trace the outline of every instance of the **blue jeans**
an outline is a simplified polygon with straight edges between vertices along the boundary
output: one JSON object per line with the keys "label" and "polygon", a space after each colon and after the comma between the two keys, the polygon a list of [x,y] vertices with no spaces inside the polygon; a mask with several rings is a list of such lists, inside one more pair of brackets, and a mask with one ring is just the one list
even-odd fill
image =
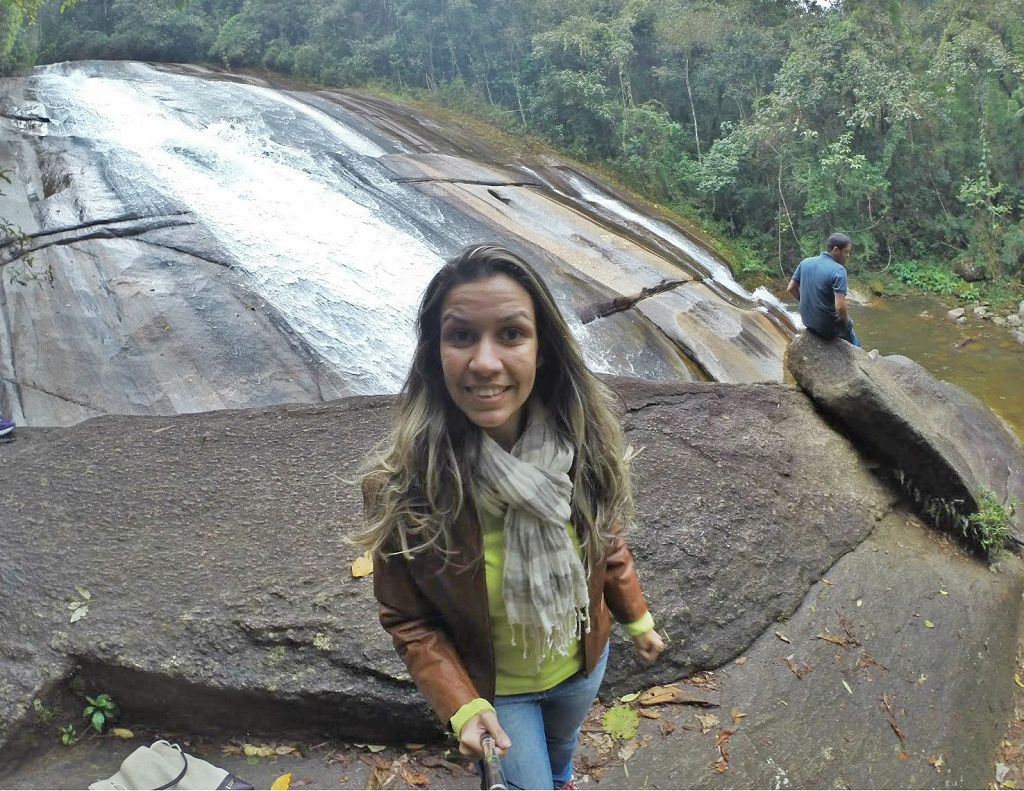
{"label": "blue jeans", "polygon": [[542,692],[496,696],[493,702],[499,723],[512,741],[512,746],[501,762],[509,789],[549,789],[558,788],[572,778],[572,760],[577,744],[581,725],[595,698],[606,669],[608,650],[607,643],[593,672],[587,677],[580,672],[550,689]]}
{"label": "blue jeans", "polygon": [[856,347],[862,346],[854,333],[853,328],[854,324],[852,319],[848,319],[845,328],[838,330],[834,333],[825,333],[809,328],[809,331],[826,339],[839,338],[846,340]]}

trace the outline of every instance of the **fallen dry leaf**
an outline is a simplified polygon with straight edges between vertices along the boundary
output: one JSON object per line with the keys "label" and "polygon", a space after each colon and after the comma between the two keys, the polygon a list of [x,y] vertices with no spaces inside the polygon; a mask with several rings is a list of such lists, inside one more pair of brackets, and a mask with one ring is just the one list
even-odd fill
{"label": "fallen dry leaf", "polygon": [[640,709],[636,712],[640,715],[639,716],[651,719],[656,719],[661,718],[662,714],[658,711],[647,709]]}
{"label": "fallen dry leaf", "polygon": [[779,631],[775,629],[774,635],[779,639],[787,643],[791,643],[791,640]]}
{"label": "fallen dry leaf", "polygon": [[731,711],[731,717],[734,723],[739,724],[742,719],[747,716],[747,713],[743,712],[737,707],[733,707]]}
{"label": "fallen dry leaf", "polygon": [[721,730],[716,738],[715,745],[716,748],[721,749],[722,747],[732,734],[731,730]]}
{"label": "fallen dry leaf", "polygon": [[278,755],[293,755],[297,757],[301,757],[297,747],[286,745],[280,745],[275,748],[275,753]]}
{"label": "fallen dry leaf", "polygon": [[386,788],[390,782],[398,776],[401,772],[407,768],[407,764],[409,759],[407,753],[394,761],[389,761],[381,756],[376,756],[377,773],[383,772],[383,776],[380,781],[380,788]]}
{"label": "fallen dry leaf", "polygon": [[591,740],[599,754],[606,755],[611,752],[615,742],[614,738],[610,735],[605,733],[590,734]]}
{"label": "fallen dry leaf", "polygon": [[736,659],[735,662],[736,665],[741,665],[741,666],[747,663],[749,659],[748,657],[744,656]]}
{"label": "fallen dry leaf", "polygon": [[415,787],[429,785],[430,781],[428,776],[420,772],[404,767],[400,771],[401,776],[410,787],[417,786]]}
{"label": "fallen dry leaf", "polygon": [[270,786],[270,791],[289,791],[291,783],[292,773],[286,773],[276,778]]}
{"label": "fallen dry leaf", "polygon": [[440,756],[428,755],[417,757],[418,764],[429,768],[443,768],[457,777],[463,775],[474,774],[464,767],[456,763],[447,760]]}
{"label": "fallen dry leaf", "polygon": [[636,751],[638,746],[634,740],[631,740],[622,746],[618,753],[618,758],[624,762],[630,759]]}
{"label": "fallen dry leaf", "polygon": [[854,645],[853,641],[849,640],[849,638],[841,635],[837,635],[822,633],[815,636],[818,638],[834,644],[846,647]]}
{"label": "fallen dry leaf", "polygon": [[928,759],[928,763],[934,767],[935,767],[937,773],[941,773],[941,768],[945,765],[945,761],[943,756],[941,754],[937,756],[933,756]]}
{"label": "fallen dry leaf", "polygon": [[370,552],[366,552],[358,557],[352,564],[351,569],[352,576],[356,578],[367,576],[373,572],[373,564],[372,557]]}
{"label": "fallen dry leaf", "polygon": [[793,662],[793,655],[791,655],[783,658],[789,668],[798,678],[802,678],[814,670],[814,667],[802,662],[800,663]]}
{"label": "fallen dry leaf", "polygon": [[720,725],[720,721],[717,715],[713,714],[701,715],[694,714],[695,716],[701,724],[702,729],[702,733],[707,733],[712,729]]}
{"label": "fallen dry leaf", "polygon": [[862,670],[870,666],[876,666],[884,670],[888,669],[873,657],[865,653],[858,661],[857,666],[858,669]]}
{"label": "fallen dry leaf", "polygon": [[660,729],[663,737],[664,737],[674,732],[676,727],[673,721],[669,720],[665,720],[660,725]]}
{"label": "fallen dry leaf", "polygon": [[849,694],[853,694],[852,688],[850,686],[847,681],[843,680],[843,686],[845,687]]}
{"label": "fallen dry leaf", "polygon": [[890,726],[898,738],[902,747],[905,743],[905,735],[898,726],[895,719],[895,715],[892,708],[892,702],[887,694],[883,694],[882,703],[882,709]]}
{"label": "fallen dry leaf", "polygon": [[706,691],[716,691],[718,686],[714,671],[706,671],[698,673],[683,680],[684,684],[695,686]]}
{"label": "fallen dry leaf", "polygon": [[1019,673],[1018,673],[1014,675],[1014,680],[1016,684],[1020,687],[1024,688],[1024,682],[1022,682],[1021,677]]}
{"label": "fallen dry leaf", "polygon": [[649,706],[673,703],[686,704],[707,707],[718,707],[718,703],[709,699],[682,688],[674,684],[652,687],[643,693],[638,701],[641,706]]}
{"label": "fallen dry leaf", "polygon": [[118,737],[122,739],[130,739],[134,738],[134,734],[131,730],[123,728],[112,728],[110,732],[113,735]]}

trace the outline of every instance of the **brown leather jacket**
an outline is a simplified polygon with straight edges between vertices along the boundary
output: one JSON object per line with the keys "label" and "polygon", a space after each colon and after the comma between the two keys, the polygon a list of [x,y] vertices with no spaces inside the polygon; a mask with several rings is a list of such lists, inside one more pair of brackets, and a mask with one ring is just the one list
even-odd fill
{"label": "brown leather jacket", "polygon": [[[468,507],[457,521],[453,544],[457,548],[446,569],[441,553],[427,550],[407,559],[400,555],[374,557],[374,586],[382,626],[391,634],[396,649],[427,702],[445,727],[461,706],[480,696],[492,701],[495,693],[495,667],[482,548],[482,532],[473,507]],[[609,608],[619,622],[630,623],[642,617],[647,610],[628,548],[620,535],[616,535],[589,580],[591,627],[583,642],[585,674],[591,673],[608,639],[611,623]],[[370,513],[371,488],[364,484],[364,504]]]}

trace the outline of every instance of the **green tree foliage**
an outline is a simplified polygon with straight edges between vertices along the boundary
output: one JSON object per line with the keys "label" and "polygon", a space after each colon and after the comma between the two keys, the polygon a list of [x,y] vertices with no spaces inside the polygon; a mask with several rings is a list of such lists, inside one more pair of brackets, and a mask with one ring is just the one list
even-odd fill
{"label": "green tree foliage", "polygon": [[[601,162],[650,198],[697,216],[730,237],[742,269],[789,273],[801,256],[817,251],[826,233],[841,228],[856,240],[854,268],[883,269],[904,262],[903,273],[970,258],[994,275],[1021,280],[1024,261],[1024,0],[837,0],[824,6],[810,0],[179,0],[84,0],[60,14],[60,0],[0,0],[0,67],[86,57],[219,62],[234,68],[265,68],[320,84],[355,86],[382,82],[399,91],[429,91],[436,100],[545,138],[582,160]],[[26,33],[38,19],[38,45]]]}

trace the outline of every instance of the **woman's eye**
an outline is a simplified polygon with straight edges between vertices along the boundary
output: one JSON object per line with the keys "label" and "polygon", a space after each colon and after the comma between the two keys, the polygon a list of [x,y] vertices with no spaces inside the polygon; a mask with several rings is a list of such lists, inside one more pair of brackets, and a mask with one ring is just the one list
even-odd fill
{"label": "woman's eye", "polygon": [[447,338],[449,342],[455,345],[466,345],[472,343],[473,339],[473,335],[469,330],[456,328],[449,331]]}
{"label": "woman's eye", "polygon": [[514,327],[508,327],[502,332],[503,339],[507,342],[512,342],[520,340],[524,334],[521,329]]}

